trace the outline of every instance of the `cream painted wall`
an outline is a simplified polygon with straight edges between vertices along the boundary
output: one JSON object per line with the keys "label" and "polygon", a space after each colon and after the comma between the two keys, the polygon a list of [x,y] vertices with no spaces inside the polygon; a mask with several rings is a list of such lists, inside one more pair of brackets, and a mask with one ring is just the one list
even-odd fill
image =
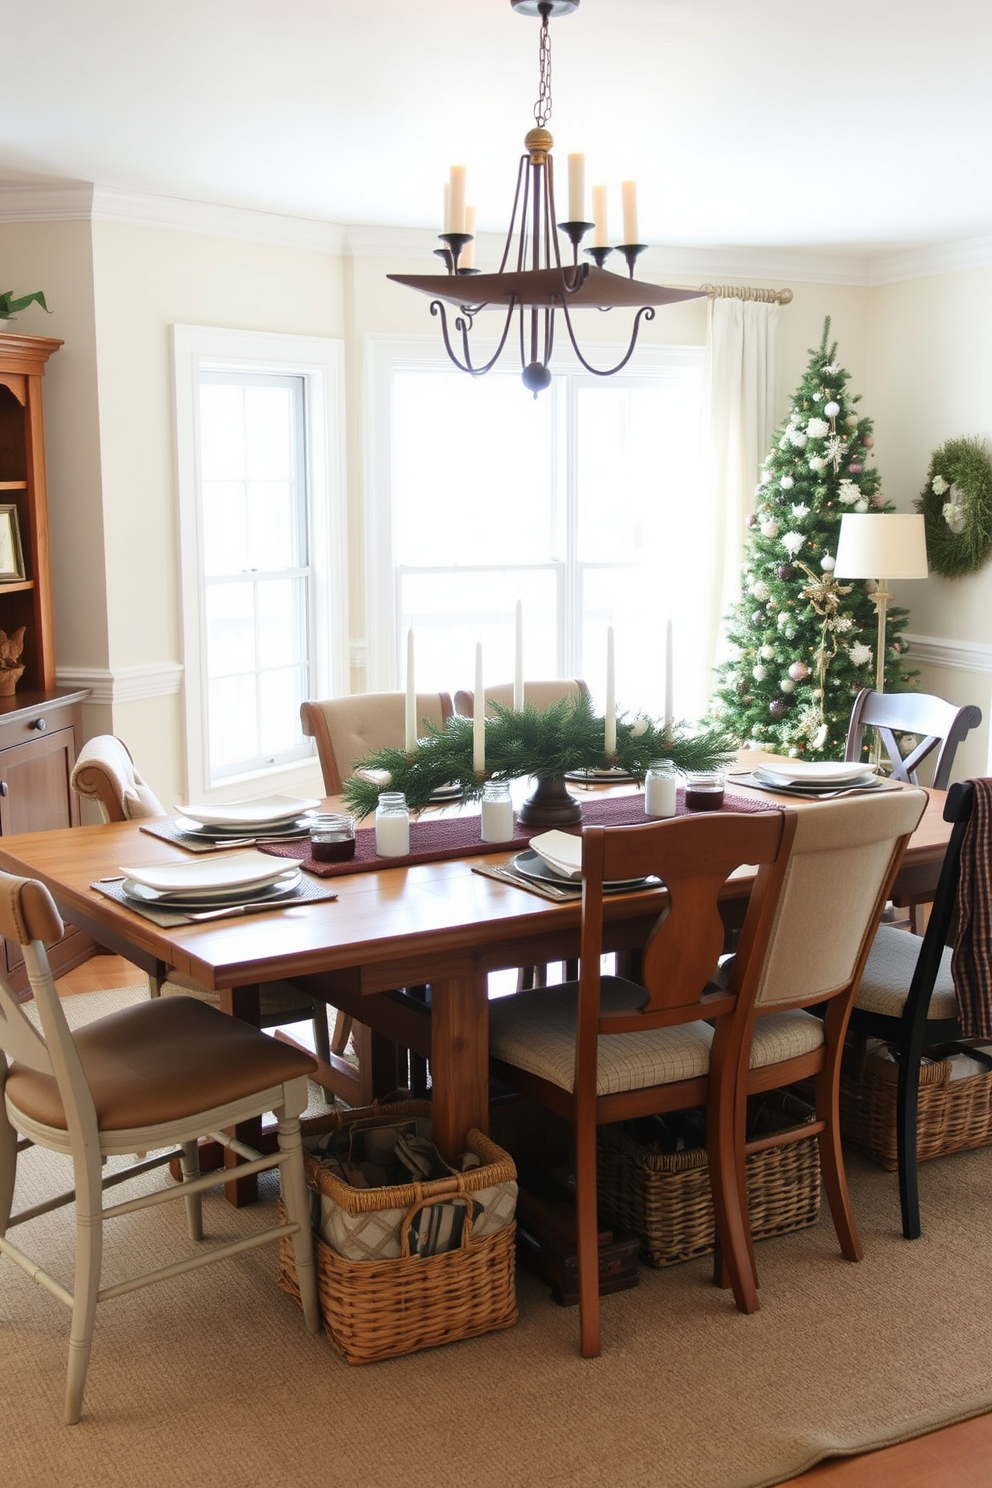
{"label": "cream painted wall", "polygon": [[[423,270],[423,259],[344,256],[183,231],[97,221],[0,225],[5,287],[45,290],[56,313],[26,312],[19,329],[66,338],[45,379],[59,667],[107,676],[107,701],[87,710],[87,732],[113,729],[126,736],[159,794],[170,801],[183,798],[181,701],[166,681],[142,696],[109,702],[110,681],[161,667],[163,679],[181,664],[170,327],[174,322],[343,337],[346,349],[350,631],[356,643],[365,637],[364,469],[368,420],[364,372],[368,334],[439,335],[425,298],[388,282],[387,273]],[[921,483],[931,448],[954,434],[992,432],[991,366],[992,269],[872,288],[793,282],[794,301],[780,310],[776,421],[781,418],[829,313],[839,355],[876,426],[876,452],[886,491],[906,511]],[[987,645],[989,578],[984,571],[970,580],[903,586],[898,598],[911,607],[914,633]],[[644,334],[660,344],[701,344],[705,334],[705,300],[663,308]],[[987,675],[929,667],[923,685],[991,710]],[[609,316],[583,332],[612,340]]]}

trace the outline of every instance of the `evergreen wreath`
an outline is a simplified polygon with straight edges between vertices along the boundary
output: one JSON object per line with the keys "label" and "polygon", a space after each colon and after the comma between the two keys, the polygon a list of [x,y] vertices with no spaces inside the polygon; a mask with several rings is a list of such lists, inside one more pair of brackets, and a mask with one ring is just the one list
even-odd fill
{"label": "evergreen wreath", "polygon": [[423,809],[439,786],[458,785],[465,800],[480,799],[486,780],[509,780],[527,776],[557,778],[572,770],[615,766],[640,781],[653,759],[669,758],[679,771],[710,769],[727,762],[735,756],[738,743],[716,727],[690,732],[641,717],[617,720],[616,754],[608,759],[604,750],[605,718],[594,714],[587,693],[568,697],[543,710],[527,704],[520,712],[492,703],[494,715],[485,722],[485,776],[476,775],[473,766],[473,719],[455,716],[448,719],[443,729],[427,724],[428,733],[411,753],[393,747],[376,751],[357,763],[356,770],[382,772],[389,780],[354,775],[344,783],[343,794],[349,808],[362,819],[375,811],[381,789],[404,792],[411,811]]}
{"label": "evergreen wreath", "polygon": [[947,442],[932,454],[925,488],[915,502],[916,510],[924,515],[928,558],[931,570],[952,579],[977,571],[985,561],[992,546],[992,464],[982,442],[976,438],[957,438]]}

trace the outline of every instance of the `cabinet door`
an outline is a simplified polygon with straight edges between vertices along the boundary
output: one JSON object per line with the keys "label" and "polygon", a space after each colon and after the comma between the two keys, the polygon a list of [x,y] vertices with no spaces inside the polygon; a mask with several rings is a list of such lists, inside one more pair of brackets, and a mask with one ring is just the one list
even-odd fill
{"label": "cabinet door", "polygon": [[[70,776],[75,757],[75,736],[73,728],[65,728],[0,751],[0,832],[2,836],[71,826],[74,819]],[[9,974],[24,964],[19,947],[4,942],[5,968]]]}

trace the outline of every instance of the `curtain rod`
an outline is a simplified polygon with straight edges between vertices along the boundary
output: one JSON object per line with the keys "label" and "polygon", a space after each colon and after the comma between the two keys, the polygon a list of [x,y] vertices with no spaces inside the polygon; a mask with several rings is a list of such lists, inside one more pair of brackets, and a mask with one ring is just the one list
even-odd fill
{"label": "curtain rod", "polygon": [[740,286],[704,284],[698,288],[712,298],[736,298],[748,301],[755,301],[785,305],[793,300],[793,292],[788,288],[780,290]]}

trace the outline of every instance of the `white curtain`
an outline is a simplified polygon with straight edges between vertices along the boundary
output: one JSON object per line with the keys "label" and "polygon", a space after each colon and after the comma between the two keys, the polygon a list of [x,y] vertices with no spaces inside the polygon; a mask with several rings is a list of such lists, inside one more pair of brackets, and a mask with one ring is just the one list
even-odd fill
{"label": "white curtain", "polygon": [[740,595],[740,577],[747,517],[755,508],[754,494],[760,465],[767,453],[775,419],[775,369],[779,305],[719,296],[709,301],[706,376],[709,411],[709,445],[710,449],[708,523],[712,539],[710,570],[709,653],[713,666],[723,657],[723,618]]}

